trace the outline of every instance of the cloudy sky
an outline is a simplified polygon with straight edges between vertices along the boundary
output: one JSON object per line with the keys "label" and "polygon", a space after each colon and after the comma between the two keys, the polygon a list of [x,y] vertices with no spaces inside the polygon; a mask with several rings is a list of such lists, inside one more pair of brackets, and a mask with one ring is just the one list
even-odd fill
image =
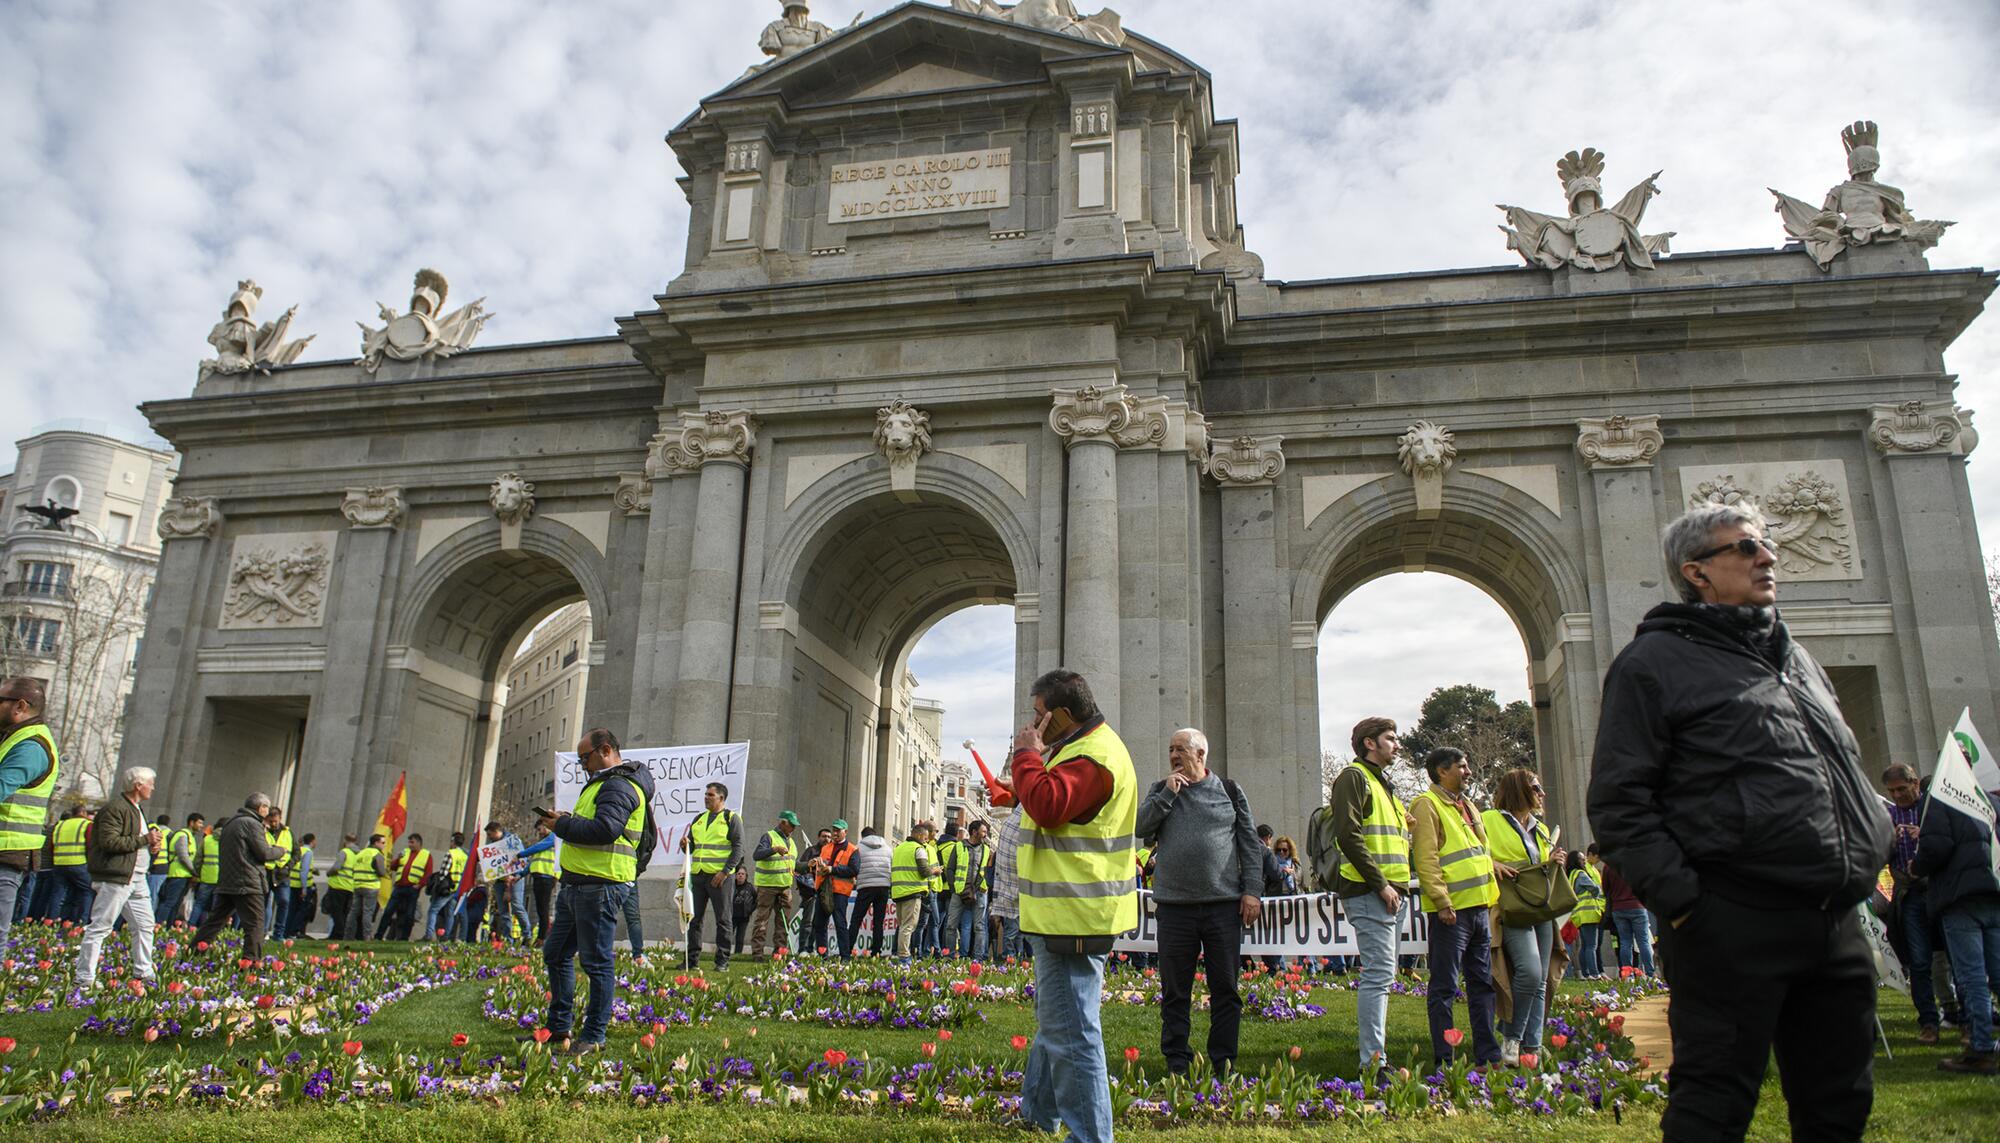
{"label": "cloudy sky", "polygon": [[[298,302],[297,332],[319,334],[306,358],[353,356],[378,299],[402,305],[417,266],[443,269],[457,303],[488,296],[490,343],[611,334],[613,318],[640,309],[681,268],[686,213],[664,131],[750,63],[776,0],[599,0],[587,6],[503,0],[313,4],[193,0],[0,0],[0,392],[17,436],[54,417],[93,416],[142,434],[137,402],[189,392],[208,331],[238,277],[264,285],[266,318]],[[1218,114],[1242,121],[1241,214],[1273,278],[1307,279],[1508,263],[1493,202],[1560,209],[1554,159],[1581,145],[1604,150],[1613,194],[1664,168],[1647,230],[1674,230],[1680,252],[1777,246],[1782,236],[1766,185],[1812,200],[1845,175],[1838,127],[1861,116],[1881,122],[1885,180],[1903,187],[1919,215],[1959,220],[1931,261],[1936,266],[2000,265],[1999,7],[1987,0],[1891,5],[1844,0],[1603,4],[1594,0],[1345,0],[1122,0],[1126,25],[1191,55],[1213,74]],[[1326,723],[1334,729],[1376,709],[1409,718],[1431,686],[1474,680],[1516,698],[1524,691],[1521,644],[1497,609],[1466,586],[1424,575],[1376,581],[1333,616]],[[916,658],[925,689],[953,710],[945,741],[1005,736],[1012,622],[1006,613],[982,608],[941,623]],[[1966,406],[1990,409],[2000,367],[2000,318],[1986,318],[1949,352]],[[1989,550],[2000,537],[2000,465],[1989,446],[1970,465]],[[815,2],[814,16],[837,27],[891,5]],[[1440,664],[1407,653],[1436,640],[1452,650]]]}

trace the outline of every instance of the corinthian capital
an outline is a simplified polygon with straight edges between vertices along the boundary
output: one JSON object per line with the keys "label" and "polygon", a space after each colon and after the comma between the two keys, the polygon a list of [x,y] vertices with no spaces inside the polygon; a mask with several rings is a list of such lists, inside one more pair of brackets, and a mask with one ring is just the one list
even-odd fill
{"label": "corinthian capital", "polygon": [[1218,444],[1209,458],[1207,471],[1225,486],[1242,487],[1267,486],[1285,469],[1286,461],[1281,449],[1282,436],[1246,436],[1235,437],[1225,444]]}
{"label": "corinthian capital", "polygon": [[678,430],[669,428],[654,438],[649,452],[648,473],[669,476],[697,471],[702,465],[713,462],[748,466],[754,446],[756,424],[747,410],[725,411],[711,410],[704,412],[683,412]]}
{"label": "corinthian capital", "polygon": [[1964,429],[1960,413],[1951,402],[1913,400],[1894,405],[1880,404],[1871,406],[1872,420],[1868,433],[1869,438],[1879,452],[1887,456],[1958,451],[1954,447]]}
{"label": "corinthian capital", "polygon": [[1626,416],[1614,415],[1604,418],[1586,418],[1578,420],[1579,434],[1576,446],[1578,453],[1596,469],[1643,466],[1650,464],[1665,443],[1657,415]]}

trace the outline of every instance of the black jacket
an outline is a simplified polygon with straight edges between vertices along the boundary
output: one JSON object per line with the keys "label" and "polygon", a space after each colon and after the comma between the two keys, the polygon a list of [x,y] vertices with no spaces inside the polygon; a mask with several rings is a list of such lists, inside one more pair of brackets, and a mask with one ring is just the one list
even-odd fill
{"label": "black jacket", "polygon": [[1913,872],[1927,879],[1926,900],[1934,918],[1957,902],[1980,896],[2000,896],[2000,881],[1993,873],[1990,848],[1995,842],[1994,833],[1986,824],[1951,806],[1926,796]]}
{"label": "black jacket", "polygon": [[254,895],[264,893],[268,888],[266,863],[284,855],[285,851],[270,843],[263,818],[246,808],[239,810],[217,830],[219,867],[217,893],[232,895]]}
{"label": "black jacket", "polygon": [[1589,818],[1604,856],[1648,907],[1668,921],[1686,914],[1704,891],[1753,907],[1847,908],[1867,898],[1891,848],[1891,832],[1879,798],[1860,768],[1860,748],[1840,713],[1830,679],[1805,650],[1793,644],[1781,620],[1763,652],[1722,608],[1664,603],[1651,611],[1607,675],[1589,787]]}

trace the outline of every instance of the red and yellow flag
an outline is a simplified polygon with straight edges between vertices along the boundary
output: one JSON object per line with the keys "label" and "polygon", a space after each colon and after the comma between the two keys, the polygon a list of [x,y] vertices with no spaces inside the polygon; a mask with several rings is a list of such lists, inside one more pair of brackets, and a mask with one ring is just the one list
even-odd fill
{"label": "red and yellow flag", "polygon": [[[390,850],[407,827],[406,772],[400,772],[397,783],[380,812],[375,828],[372,832],[384,835]],[[379,901],[385,906],[391,891],[393,878],[382,880],[378,892]],[[386,861],[388,852],[385,848],[384,855]]]}

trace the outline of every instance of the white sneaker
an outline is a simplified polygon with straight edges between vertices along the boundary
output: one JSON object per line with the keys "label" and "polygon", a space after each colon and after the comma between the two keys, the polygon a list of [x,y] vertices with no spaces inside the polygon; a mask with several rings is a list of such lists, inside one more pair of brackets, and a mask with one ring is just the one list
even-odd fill
{"label": "white sneaker", "polygon": [[1514,1038],[1508,1038],[1503,1041],[1501,1055],[1502,1064],[1509,1067],[1519,1066],[1521,1050],[1521,1044],[1519,1040]]}

